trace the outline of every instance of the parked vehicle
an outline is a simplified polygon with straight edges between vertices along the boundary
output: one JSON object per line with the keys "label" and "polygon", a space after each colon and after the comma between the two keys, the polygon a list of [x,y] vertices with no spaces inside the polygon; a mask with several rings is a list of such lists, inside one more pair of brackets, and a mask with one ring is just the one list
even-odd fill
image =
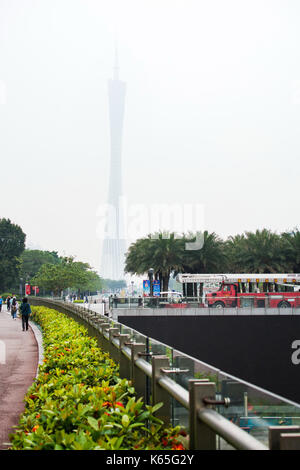
{"label": "parked vehicle", "polygon": [[173,291],[169,291],[165,292],[160,292],[160,296],[158,298],[159,304],[161,307],[174,308],[179,307],[177,308],[182,308],[187,307],[187,303],[183,303],[183,297],[182,293]]}
{"label": "parked vehicle", "polygon": [[277,274],[272,273],[268,274],[183,274],[178,277],[181,282],[200,283],[219,281],[220,286],[217,290],[210,292],[206,292],[204,297],[203,302],[206,307],[220,308],[229,307],[248,307],[259,308],[263,307],[274,308],[283,308],[300,307],[300,293],[299,289],[300,279],[300,274]]}

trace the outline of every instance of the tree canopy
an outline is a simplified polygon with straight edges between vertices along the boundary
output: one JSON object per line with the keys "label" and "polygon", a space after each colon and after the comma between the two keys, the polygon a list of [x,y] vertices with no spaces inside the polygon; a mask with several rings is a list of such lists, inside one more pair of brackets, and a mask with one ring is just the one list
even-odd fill
{"label": "tree canopy", "polygon": [[124,280],[118,280],[106,279],[102,279],[103,283],[102,284],[102,288],[112,291],[118,290],[124,288],[126,288],[126,281]]}
{"label": "tree canopy", "polygon": [[90,267],[89,264],[75,261],[72,257],[61,258],[61,262],[57,264],[43,264],[36,275],[31,280],[31,284],[39,286],[51,291],[56,295],[60,295],[61,291],[68,288],[73,288],[77,290],[91,290],[90,287],[101,286],[101,281],[97,273],[93,272]]}
{"label": "tree canopy", "polygon": [[30,279],[35,276],[43,264],[57,264],[61,263],[61,259],[56,252],[45,251],[39,250],[35,250],[25,249],[21,256],[22,265],[21,268],[21,277],[25,280]]}
{"label": "tree canopy", "polygon": [[219,273],[230,272],[235,273],[300,272],[300,233],[298,229],[278,234],[267,229],[263,229],[252,232],[246,232],[241,235],[230,236],[225,241],[215,233],[206,231],[200,233],[202,242],[198,249],[186,250],[186,242],[196,241],[196,234],[185,234],[180,238],[176,238],[174,233],[168,233],[150,234],[144,238],[138,239],[135,243],[131,244],[127,253],[125,268],[126,272],[137,275],[147,274],[150,267],[154,269],[155,277],[162,280],[162,287],[164,291],[168,290],[168,284],[171,274],[184,273]]}
{"label": "tree canopy", "polygon": [[21,262],[20,257],[25,248],[25,242],[26,236],[19,225],[14,224],[8,219],[2,218],[0,221],[0,263],[1,267],[0,274],[0,291],[2,291],[13,285],[17,284],[20,279]]}

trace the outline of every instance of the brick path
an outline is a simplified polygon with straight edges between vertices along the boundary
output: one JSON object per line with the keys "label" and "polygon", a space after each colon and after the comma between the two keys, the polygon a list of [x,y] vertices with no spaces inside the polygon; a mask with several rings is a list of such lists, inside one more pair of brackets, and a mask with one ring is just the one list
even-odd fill
{"label": "brick path", "polygon": [[24,397],[28,389],[36,376],[39,357],[38,352],[39,348],[33,331],[29,324],[29,330],[23,332],[21,319],[13,320],[10,314],[7,314],[6,305],[3,305],[0,314],[0,450],[4,449],[8,447],[9,439],[9,434],[14,431],[13,426],[18,424],[20,415],[24,409]]}

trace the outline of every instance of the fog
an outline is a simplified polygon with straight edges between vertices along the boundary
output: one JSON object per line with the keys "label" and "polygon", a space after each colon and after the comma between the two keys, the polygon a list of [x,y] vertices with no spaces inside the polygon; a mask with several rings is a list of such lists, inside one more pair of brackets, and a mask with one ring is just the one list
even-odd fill
{"label": "fog", "polygon": [[120,79],[127,82],[123,136],[123,185],[128,204],[200,204],[204,211],[204,228],[223,237],[266,227],[279,232],[299,225],[299,190],[300,56],[299,1],[169,0],[126,0],[118,1],[68,0],[0,0],[0,128],[1,190],[0,217],[6,217],[19,224],[27,235],[27,247],[56,251],[90,263],[95,269],[99,269],[101,242],[97,233],[99,207],[107,202],[110,146],[108,104],[108,79],[112,77],[116,44],[118,49]]}

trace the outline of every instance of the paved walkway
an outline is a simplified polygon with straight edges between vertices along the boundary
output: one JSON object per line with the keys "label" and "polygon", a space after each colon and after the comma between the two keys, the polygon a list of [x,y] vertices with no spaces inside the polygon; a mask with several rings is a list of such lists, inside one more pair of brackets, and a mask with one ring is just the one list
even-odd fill
{"label": "paved walkway", "polygon": [[15,430],[12,428],[18,424],[20,415],[24,409],[24,397],[28,389],[36,376],[39,358],[39,347],[34,333],[29,322],[29,330],[23,332],[21,319],[13,320],[10,314],[7,314],[6,305],[3,305],[0,314],[0,450],[4,449],[8,447],[9,439],[9,434]]}

